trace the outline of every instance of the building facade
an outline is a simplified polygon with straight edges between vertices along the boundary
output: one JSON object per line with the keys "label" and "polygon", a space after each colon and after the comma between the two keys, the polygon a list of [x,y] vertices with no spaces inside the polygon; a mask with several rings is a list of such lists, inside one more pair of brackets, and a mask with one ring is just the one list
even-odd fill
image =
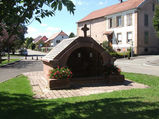
{"label": "building facade", "polygon": [[66,39],[70,37],[65,33],[62,31],[57,33],[56,33],[51,36],[45,43],[49,45],[47,46],[54,47],[64,39]]}
{"label": "building facade", "polygon": [[154,15],[155,8],[155,4],[158,4],[157,0],[129,0],[112,6],[95,11],[91,13],[87,16],[80,20],[77,24],[77,35],[79,36],[83,36],[83,33],[81,29],[84,25],[85,24],[87,24],[87,26],[90,29],[87,34],[95,39],[99,43],[101,43],[105,41],[111,42],[112,46],[115,50],[120,49],[120,51],[125,51],[130,48],[134,48],[133,49],[136,54],[149,54],[158,53],[159,51],[159,40],[157,37],[156,32],[153,26],[152,20]]}

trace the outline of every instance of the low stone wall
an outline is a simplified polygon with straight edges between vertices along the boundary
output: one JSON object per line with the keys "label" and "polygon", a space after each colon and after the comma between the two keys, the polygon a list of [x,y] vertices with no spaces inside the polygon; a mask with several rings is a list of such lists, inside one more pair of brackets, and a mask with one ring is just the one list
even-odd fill
{"label": "low stone wall", "polygon": [[45,77],[47,80],[51,80],[50,79],[49,75],[50,71],[51,70],[54,68],[50,65],[52,64],[44,61],[43,62],[43,69]]}
{"label": "low stone wall", "polygon": [[48,81],[50,89],[64,89],[69,88],[74,85],[85,84],[106,84],[110,85],[121,84],[125,81],[124,75],[109,75],[111,76],[103,77],[92,77],[82,78],[84,77],[80,78],[74,78],[69,80],[57,79],[49,79],[49,83]]}

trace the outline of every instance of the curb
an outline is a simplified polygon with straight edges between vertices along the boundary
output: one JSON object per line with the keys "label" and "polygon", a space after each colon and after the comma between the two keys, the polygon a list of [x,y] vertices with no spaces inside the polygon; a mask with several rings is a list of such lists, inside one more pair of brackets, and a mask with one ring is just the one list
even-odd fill
{"label": "curb", "polygon": [[5,64],[1,66],[0,67],[4,67],[9,65],[14,64],[21,61],[23,59],[16,61],[11,63]]}

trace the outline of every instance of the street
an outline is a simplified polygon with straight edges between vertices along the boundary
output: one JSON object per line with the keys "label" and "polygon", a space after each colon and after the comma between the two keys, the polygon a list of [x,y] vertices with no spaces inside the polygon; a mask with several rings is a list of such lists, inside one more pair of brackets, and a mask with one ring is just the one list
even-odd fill
{"label": "street", "polygon": [[[21,74],[26,72],[41,71],[43,70],[42,61],[41,63],[41,58],[47,54],[48,53],[44,53],[36,51],[28,50],[28,57],[26,61],[24,58],[25,57],[19,57],[23,60],[21,61],[4,67],[0,67],[0,82],[2,82],[6,80],[8,80]],[[159,55],[149,55],[145,56],[140,56],[134,57],[129,60],[126,58],[118,59],[115,61],[115,65],[119,66],[123,72],[130,72],[146,74],[159,76]],[[38,55],[39,59],[37,60],[36,58]],[[32,61],[32,56],[34,56],[34,58]]]}
{"label": "street", "polygon": [[[41,63],[41,58],[47,54],[48,53],[44,53],[36,51],[28,50],[28,57],[26,61],[24,56],[20,57],[21,56],[15,57],[17,56],[11,58],[16,58],[23,59],[19,62],[17,62],[14,64],[9,65],[2,67],[0,67],[0,82],[2,82],[8,80],[17,76],[21,74],[26,72],[41,71],[43,70],[42,61]],[[34,55],[33,59],[34,58],[32,61],[32,55],[33,57]],[[37,57],[38,55],[38,60],[36,59]]]}
{"label": "street", "polygon": [[119,59],[115,61],[115,65],[119,66],[123,72],[130,72],[137,73],[146,74],[159,76],[159,55],[148,55],[144,56],[140,56],[134,57],[133,58],[129,60],[126,58]]}

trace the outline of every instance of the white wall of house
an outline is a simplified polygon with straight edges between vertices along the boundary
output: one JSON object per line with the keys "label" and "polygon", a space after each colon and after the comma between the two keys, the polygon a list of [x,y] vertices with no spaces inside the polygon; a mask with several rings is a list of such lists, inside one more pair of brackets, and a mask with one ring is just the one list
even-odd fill
{"label": "white wall of house", "polygon": [[[135,43],[134,45],[136,39],[135,38],[135,31],[136,33],[135,26],[135,9],[131,10],[126,11],[111,15],[107,16],[106,17],[106,31],[113,31],[114,33],[112,41],[113,41],[113,45],[112,45],[114,49],[123,48],[130,48],[133,44],[133,47],[135,47]],[[115,18],[119,16],[123,16],[124,22],[123,26],[117,27],[109,28],[109,18]],[[128,14],[132,14],[132,25],[128,26],[127,23],[127,16]],[[130,32],[132,33],[132,42],[129,42],[128,44],[127,39],[127,33]],[[121,37],[122,41],[121,42],[117,44],[117,34],[120,33],[121,33]]]}
{"label": "white wall of house", "polygon": [[57,37],[50,41],[51,47],[54,47],[64,39],[70,38],[66,35],[58,35]]}
{"label": "white wall of house", "polygon": [[[135,54],[143,54],[154,53],[159,51],[159,40],[156,36],[156,32],[153,26],[152,20],[154,15],[154,11],[152,10],[153,6],[153,2],[154,3],[156,4],[156,0],[145,0],[142,5],[141,3],[138,10],[138,8],[129,10],[114,14],[103,17],[92,19],[86,21],[80,22],[77,25],[77,35],[79,36],[83,36],[83,31],[80,29],[85,25],[83,24],[87,24],[87,26],[90,30],[87,32],[88,36],[90,36],[95,39],[98,43],[102,43],[104,41],[108,40],[105,34],[108,31],[113,31],[114,33],[112,41],[113,41],[113,45],[112,45],[114,49],[127,49],[133,46]],[[109,28],[109,18],[115,18],[119,16],[123,16],[122,19],[124,19],[124,25],[119,27],[113,26],[115,27]],[[130,26],[127,25],[127,14],[129,14],[132,13],[132,25]],[[132,42],[127,43],[127,32],[132,32]],[[144,15],[147,14],[148,16],[148,23],[149,25],[145,27],[144,24]],[[121,33],[121,37],[122,41],[121,43],[116,44],[117,38],[117,34],[120,33]],[[148,43],[145,43],[145,32],[147,32],[149,33],[148,38]],[[147,48],[147,52],[146,50]]]}

